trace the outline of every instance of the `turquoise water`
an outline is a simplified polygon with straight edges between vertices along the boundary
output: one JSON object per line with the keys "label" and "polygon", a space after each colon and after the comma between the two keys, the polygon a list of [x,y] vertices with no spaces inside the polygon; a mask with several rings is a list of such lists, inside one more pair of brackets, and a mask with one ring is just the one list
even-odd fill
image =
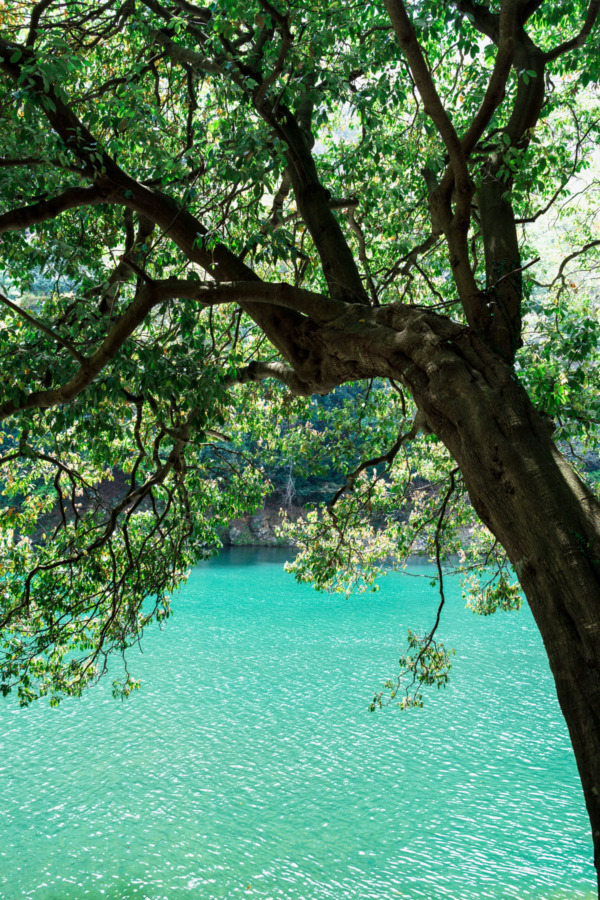
{"label": "turquoise water", "polygon": [[175,603],[176,616],[144,640],[144,655],[132,658],[132,667],[144,680],[143,689],[124,704],[112,699],[108,680],[80,700],[22,710],[11,702],[0,705],[0,897],[4,900],[92,900],[258,898],[297,900],[570,900],[593,897],[592,851],[581,789],[541,643],[528,612],[479,619],[464,609],[457,584],[451,586],[441,636],[458,650],[449,688],[427,696],[424,711],[368,713],[367,704],[386,678],[394,674],[407,626],[425,628],[432,620],[438,597],[426,578],[392,575],[383,580],[380,594],[347,598],[316,595],[281,572],[282,552],[238,550],[198,567]]}

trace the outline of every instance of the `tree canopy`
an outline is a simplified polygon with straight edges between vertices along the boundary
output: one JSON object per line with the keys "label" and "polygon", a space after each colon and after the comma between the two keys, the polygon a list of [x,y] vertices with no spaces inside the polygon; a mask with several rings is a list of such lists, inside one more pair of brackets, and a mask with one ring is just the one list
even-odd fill
{"label": "tree canopy", "polygon": [[[476,536],[463,560],[472,604],[482,613],[518,605],[520,583],[542,633],[578,761],[600,867],[600,514],[594,478],[575,468],[598,443],[600,421],[598,284],[599,0],[443,0],[374,1],[216,0],[207,8],[182,0],[43,0],[0,3],[0,227],[2,242],[0,311],[2,507],[1,688],[26,703],[41,695],[78,694],[105,669],[110,652],[125,653],[149,622],[169,615],[169,596],[199,555],[218,548],[220,531],[232,517],[261,503],[269,487],[264,468],[287,465],[296,473],[339,471],[345,475],[326,508],[296,527],[295,575],[323,589],[371,586],[386,556],[404,559],[421,533],[437,562],[443,607],[442,560],[461,548],[459,524],[474,523]],[[434,634],[409,635],[403,703],[418,702],[420,685],[445,683],[450,657]],[[114,692],[126,695],[136,684],[126,669]]]}

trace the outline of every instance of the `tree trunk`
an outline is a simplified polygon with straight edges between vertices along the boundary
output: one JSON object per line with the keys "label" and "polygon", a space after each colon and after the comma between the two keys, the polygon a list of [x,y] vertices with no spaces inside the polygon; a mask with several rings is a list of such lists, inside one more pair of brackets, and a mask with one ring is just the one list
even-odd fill
{"label": "tree trunk", "polygon": [[536,426],[525,418],[517,425],[513,406],[510,411],[497,407],[483,442],[469,447],[470,429],[463,429],[461,436],[465,452],[455,454],[463,472],[472,502],[480,517],[504,546],[519,578],[544,642],[555,681],[559,701],[568,726],[581,778],[593,834],[594,860],[600,881],[600,535],[598,505],[564,460],[546,433],[545,441]]}
{"label": "tree trunk", "polygon": [[556,685],[559,702],[570,732],[592,828],[595,863],[600,891],[600,504],[573,471],[552,440],[552,424],[537,412],[511,370],[465,329],[453,340],[440,342],[434,350],[424,380],[424,369],[404,375],[434,431],[449,449],[461,469],[476,512],[506,550],[519,579],[543,639]]}
{"label": "tree trunk", "polygon": [[600,503],[574,472],[552,440],[553,422],[536,410],[516,376],[514,369],[484,343],[475,331],[436,314],[398,303],[379,308],[349,307],[347,313],[322,326],[319,333],[320,356],[315,352],[297,372],[310,389],[325,391],[345,380],[363,377],[389,377],[404,383],[431,429],[446,446],[461,469],[475,511],[504,547],[516,572],[544,642],[562,711],[569,729],[592,827],[595,863],[600,893]]}

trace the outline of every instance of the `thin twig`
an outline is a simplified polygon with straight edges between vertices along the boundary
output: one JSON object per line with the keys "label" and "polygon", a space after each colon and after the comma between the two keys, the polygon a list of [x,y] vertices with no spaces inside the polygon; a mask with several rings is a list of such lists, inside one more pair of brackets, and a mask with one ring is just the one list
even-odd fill
{"label": "thin twig", "polygon": [[0,303],[8,307],[14,313],[25,320],[36,329],[42,332],[54,340],[66,349],[73,358],[82,366],[85,362],[85,358],[68,340],[64,338],[52,329],[36,318],[28,313],[19,306],[0,293]]}

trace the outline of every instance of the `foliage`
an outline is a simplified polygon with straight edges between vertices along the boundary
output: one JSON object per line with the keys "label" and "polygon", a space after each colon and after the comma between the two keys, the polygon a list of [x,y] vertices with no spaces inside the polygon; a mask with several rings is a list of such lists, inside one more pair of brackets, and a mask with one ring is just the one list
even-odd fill
{"label": "foliage", "polygon": [[[266,0],[218,0],[205,9],[183,0],[149,0],[99,5],[89,0],[14,2],[1,6],[0,165],[3,294],[0,298],[0,364],[3,368],[2,430],[2,691],[17,685],[22,704],[42,695],[77,694],[104,669],[110,653],[124,654],[150,621],[169,616],[169,596],[198,556],[218,548],[220,531],[231,517],[258,506],[272,485],[315,500],[328,492],[328,509],[314,510],[292,532],[299,553],[289,570],[322,590],[370,589],[389,563],[400,565],[415,548],[439,562],[459,560],[475,610],[486,613],[519,605],[503,549],[478,522],[453,459],[412,397],[403,353],[374,338],[379,311],[399,305],[407,315],[427,310],[443,330],[449,312],[458,328],[485,333],[473,320],[454,269],[453,232],[434,217],[442,186],[455,180],[444,118],[433,114],[418,60],[393,16],[403,4],[271,3]],[[505,47],[476,3],[419,1],[408,4],[427,70],[433,77],[444,114],[458,135],[483,122],[468,154],[468,177],[477,196],[499,184],[497,203],[511,206],[519,258],[492,258],[481,206],[474,202],[460,248],[468,248],[473,293],[510,305],[517,280],[524,341],[513,365],[535,404],[557,423],[557,436],[584,451],[598,442],[598,294],[590,272],[598,261],[598,217],[591,198],[577,216],[577,191],[590,198],[599,137],[597,102],[599,63],[594,3],[522,3],[529,38],[548,59],[510,59],[499,96],[488,94]],[[417,686],[446,683],[451,659],[441,643],[411,633],[401,666]],[[487,343],[509,364],[519,336],[498,337],[490,325]],[[526,93],[538,104],[535,120],[517,129],[515,112]],[[127,671],[115,690],[126,695],[136,682]],[[561,239],[547,247],[548,216]],[[554,53],[579,27],[582,39]],[[460,203],[448,191],[447,205],[456,216]],[[464,549],[465,529],[481,536]],[[492,17],[511,4],[491,4]],[[491,566],[480,587],[477,570]]]}
{"label": "foliage", "polygon": [[[385,684],[384,689],[389,692],[389,702],[394,702],[403,687],[404,692],[397,704],[402,709],[423,708],[423,701],[420,688],[435,686],[438,690],[447,685],[455,651],[446,649],[443,643],[433,640],[430,635],[420,637],[409,628],[407,653],[401,655],[399,660],[400,674],[395,681],[389,679]],[[369,707],[371,711],[383,706],[383,691],[376,693]]]}
{"label": "foliage", "polygon": [[486,584],[482,587],[480,578],[472,574],[465,582],[468,589],[468,595],[467,606],[479,615],[486,616],[492,614],[498,610],[508,611],[520,609],[522,604],[521,592],[518,584],[510,583],[505,572],[501,572],[497,579],[493,581],[488,580]]}

